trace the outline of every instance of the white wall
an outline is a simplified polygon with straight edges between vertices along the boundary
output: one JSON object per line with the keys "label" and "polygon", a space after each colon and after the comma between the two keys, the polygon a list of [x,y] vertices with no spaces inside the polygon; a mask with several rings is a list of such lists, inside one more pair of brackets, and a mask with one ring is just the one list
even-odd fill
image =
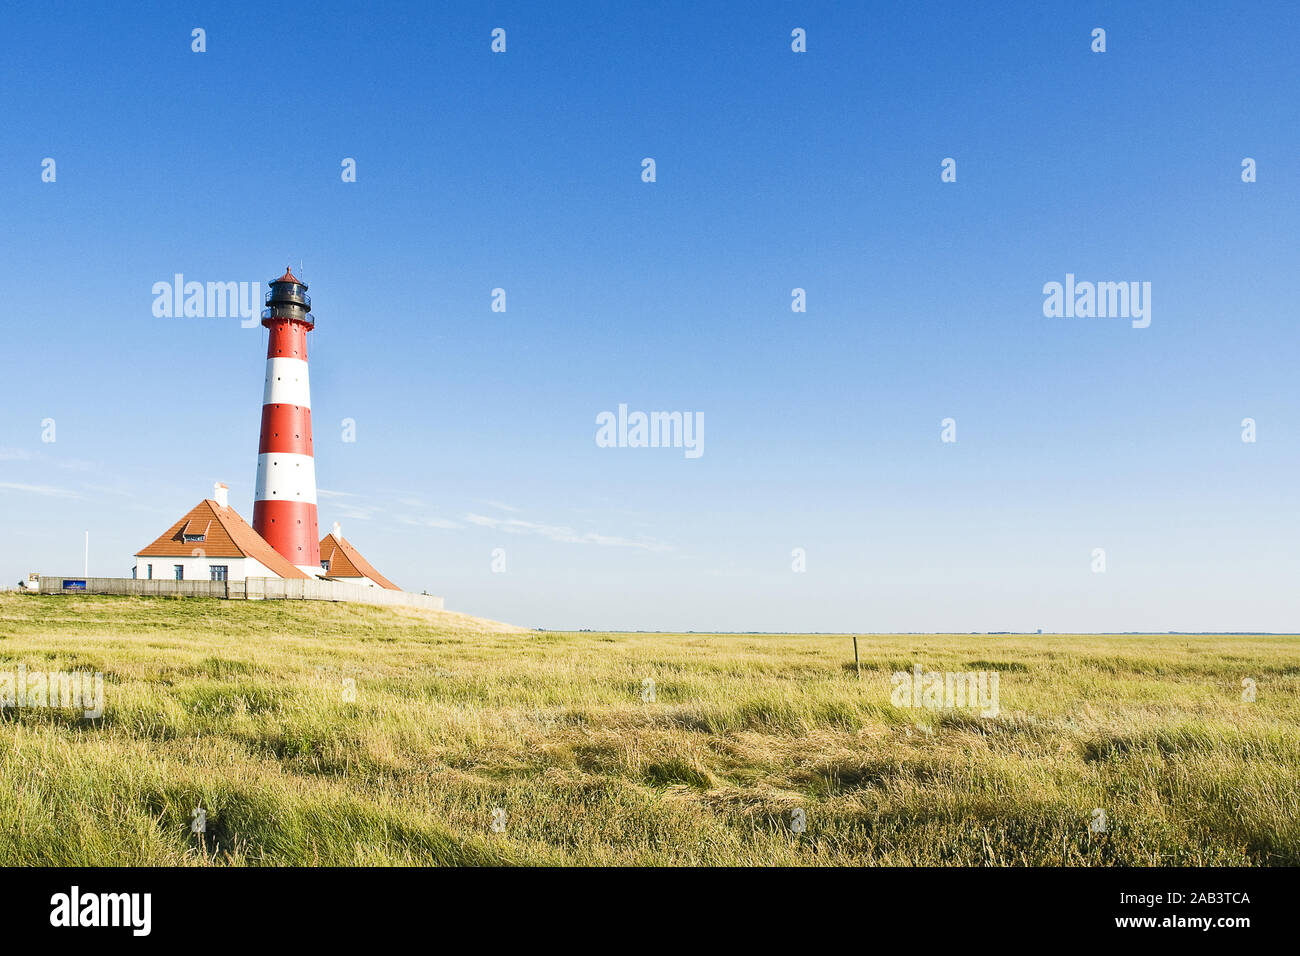
{"label": "white wall", "polygon": [[63,591],[63,581],[74,576],[68,575],[62,577],[41,575],[40,590],[42,594],[82,594],[86,593],[155,596],[180,596],[259,600],[292,599],[346,601],[386,606],[404,606],[438,610],[445,609],[443,597],[310,579],[290,579],[250,577],[243,581],[214,582],[193,580],[155,579],[151,581],[125,578],[85,578],[86,590]]}
{"label": "white wall", "polygon": [[383,588],[378,583],[364,576],[353,577],[336,575],[325,572],[326,576],[333,580],[343,583],[354,584],[374,588]]}
{"label": "white wall", "polygon": [[180,563],[184,568],[184,580],[210,580],[209,567],[215,565],[224,565],[228,567],[227,580],[242,580],[248,577],[277,577],[257,559],[246,558],[202,556],[180,557],[136,557],[136,578],[142,580],[147,578],[147,565],[153,564],[153,579],[174,580],[174,566]]}
{"label": "white wall", "polygon": [[253,600],[292,599],[351,601],[370,604],[418,607],[441,610],[445,607],[443,598],[439,596],[417,594],[345,583],[310,579],[271,579],[250,577],[244,583],[229,586],[231,597]]}

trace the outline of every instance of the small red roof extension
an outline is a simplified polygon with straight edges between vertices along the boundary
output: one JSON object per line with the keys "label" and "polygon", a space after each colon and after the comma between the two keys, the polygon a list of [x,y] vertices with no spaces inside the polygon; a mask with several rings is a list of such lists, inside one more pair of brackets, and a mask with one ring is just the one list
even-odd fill
{"label": "small red roof extension", "polygon": [[328,562],[327,576],[331,578],[367,577],[385,589],[400,591],[399,587],[377,572],[355,548],[343,538],[330,533],[320,541],[320,553],[322,560]]}

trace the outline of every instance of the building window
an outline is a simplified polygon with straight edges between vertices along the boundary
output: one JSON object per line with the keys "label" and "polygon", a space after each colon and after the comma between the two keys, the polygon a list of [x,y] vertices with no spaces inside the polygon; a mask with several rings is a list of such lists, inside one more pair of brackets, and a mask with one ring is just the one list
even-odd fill
{"label": "building window", "polygon": [[152,571],[152,563],[147,564],[147,579],[151,580],[153,576]]}
{"label": "building window", "polygon": [[323,559],[320,563],[321,568],[326,571],[330,570],[329,569],[329,559]]}
{"label": "building window", "polygon": [[183,580],[184,576],[184,569],[183,565],[174,565],[174,576],[175,580]]}
{"label": "building window", "polygon": [[226,581],[228,576],[228,566],[222,565],[214,565],[210,567],[210,579],[214,581]]}
{"label": "building window", "polygon": [[205,534],[184,534],[183,537],[184,542],[188,543],[195,542],[205,542],[206,536]]}
{"label": "building window", "polygon": [[137,577],[137,568],[133,566],[132,571],[132,579],[136,579]]}

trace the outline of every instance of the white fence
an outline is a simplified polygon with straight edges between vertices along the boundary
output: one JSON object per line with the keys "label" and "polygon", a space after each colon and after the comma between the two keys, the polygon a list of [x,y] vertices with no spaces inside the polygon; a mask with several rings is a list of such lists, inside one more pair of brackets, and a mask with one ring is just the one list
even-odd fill
{"label": "white fence", "polygon": [[39,589],[41,594],[78,594],[82,593],[157,596],[209,597],[228,598],[227,582],[203,580],[144,579],[41,575]]}
{"label": "white fence", "polygon": [[41,575],[40,594],[108,594],[165,597],[205,597],[238,600],[312,600],[359,603],[383,606],[401,606],[444,610],[444,598],[437,596],[411,593],[318,579],[288,579],[253,577],[242,581],[226,581],[114,578]]}
{"label": "white fence", "polygon": [[388,606],[407,606],[438,610],[444,610],[444,598],[437,596],[397,591],[355,584],[315,579],[290,579],[251,577],[242,582],[229,582],[230,597],[251,600],[308,600],[341,601]]}

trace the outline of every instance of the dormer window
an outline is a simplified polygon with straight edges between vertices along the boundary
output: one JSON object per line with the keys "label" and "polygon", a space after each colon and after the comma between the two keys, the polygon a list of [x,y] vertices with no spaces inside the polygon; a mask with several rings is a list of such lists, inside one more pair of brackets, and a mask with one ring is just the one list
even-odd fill
{"label": "dormer window", "polygon": [[323,559],[320,563],[321,568],[326,571],[330,570],[329,569],[329,559]]}
{"label": "dormer window", "polygon": [[185,543],[202,543],[206,541],[206,534],[210,527],[211,521],[193,520],[189,520],[182,530],[182,541]]}

